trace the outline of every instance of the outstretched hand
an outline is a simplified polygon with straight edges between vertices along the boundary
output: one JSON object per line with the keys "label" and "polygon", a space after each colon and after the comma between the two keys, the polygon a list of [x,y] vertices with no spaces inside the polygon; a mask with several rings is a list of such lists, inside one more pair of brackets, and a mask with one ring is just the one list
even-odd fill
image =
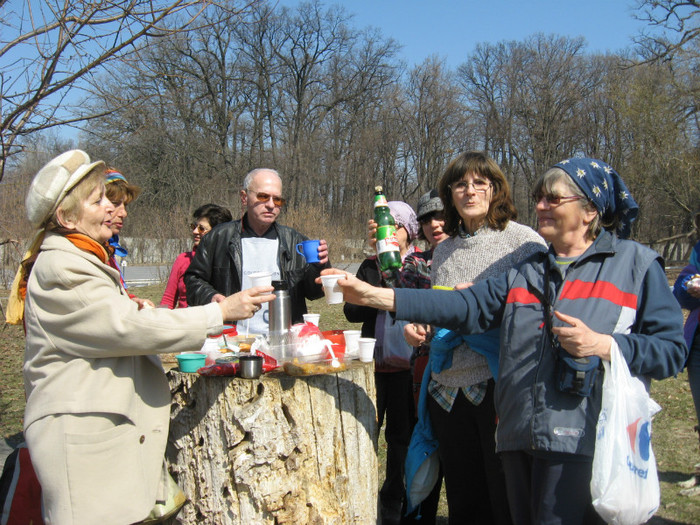
{"label": "outstretched hand", "polygon": [[[394,311],[394,291],[390,288],[375,287],[359,279],[351,273],[335,268],[329,268],[321,271],[321,276],[339,274],[345,276],[337,281],[339,287],[342,289],[344,301],[353,304],[372,307],[382,310],[390,311]],[[320,276],[314,281],[318,284],[322,284],[322,280]]]}
{"label": "outstretched hand", "polygon": [[271,286],[257,286],[239,292],[225,298],[218,302],[224,321],[233,321],[250,318],[261,308],[261,304],[272,301],[275,297],[271,292],[275,289]]}
{"label": "outstretched hand", "polygon": [[594,355],[608,361],[610,360],[610,350],[612,343],[612,336],[596,332],[591,329],[580,319],[555,311],[554,315],[569,326],[553,327],[552,331],[557,337],[562,347],[570,354],[575,357],[584,357]]}

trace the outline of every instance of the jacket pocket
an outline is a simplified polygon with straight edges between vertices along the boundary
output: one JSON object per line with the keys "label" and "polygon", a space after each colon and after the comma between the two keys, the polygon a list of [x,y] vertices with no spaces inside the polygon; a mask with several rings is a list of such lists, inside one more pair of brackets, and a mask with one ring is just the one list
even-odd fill
{"label": "jacket pocket", "polygon": [[129,523],[139,520],[147,514],[154,501],[149,501],[152,491],[144,490],[144,476],[141,452],[142,441],[134,425],[127,422],[108,429],[93,433],[67,433],[65,438],[67,474],[75,523],[111,523],[118,521]]}

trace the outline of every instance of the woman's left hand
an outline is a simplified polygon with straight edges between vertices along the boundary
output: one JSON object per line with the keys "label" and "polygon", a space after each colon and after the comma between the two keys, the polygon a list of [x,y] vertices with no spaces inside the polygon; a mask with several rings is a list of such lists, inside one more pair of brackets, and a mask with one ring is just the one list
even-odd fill
{"label": "woman's left hand", "polygon": [[555,311],[554,315],[569,326],[553,327],[552,331],[558,338],[560,344],[568,353],[575,357],[583,357],[595,355],[605,360],[610,360],[610,350],[612,342],[612,336],[596,332],[590,329],[584,322],[577,318]]}

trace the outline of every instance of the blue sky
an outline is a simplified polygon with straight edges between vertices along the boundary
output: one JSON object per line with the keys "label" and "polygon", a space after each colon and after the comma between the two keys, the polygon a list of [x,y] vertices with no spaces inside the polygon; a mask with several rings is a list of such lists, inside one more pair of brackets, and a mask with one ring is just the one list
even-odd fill
{"label": "blue sky", "polygon": [[[590,52],[618,51],[631,45],[633,36],[646,26],[632,17],[636,0],[376,0],[324,0],[324,6],[342,5],[348,13],[355,13],[354,26],[360,28],[371,26],[379,28],[385,37],[391,37],[404,46],[401,55],[410,66],[421,62],[432,54],[446,60],[448,66],[455,67],[463,62],[466,56],[472,52],[476,44],[484,42],[494,43],[505,40],[522,40],[535,33],[555,34],[569,37],[584,36]],[[302,0],[279,0],[279,5],[294,6]]]}

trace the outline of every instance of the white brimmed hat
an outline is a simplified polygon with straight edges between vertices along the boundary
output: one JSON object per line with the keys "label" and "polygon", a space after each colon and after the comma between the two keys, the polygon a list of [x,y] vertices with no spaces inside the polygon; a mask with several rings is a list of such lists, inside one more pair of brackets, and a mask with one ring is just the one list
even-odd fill
{"label": "white brimmed hat", "polygon": [[35,175],[28,192],[25,203],[28,220],[34,228],[41,228],[53,214],[66,195],[86,176],[91,173],[93,169],[100,169],[105,172],[106,167],[103,161],[90,162],[88,154],[81,150],[71,150],[60,155],[49,162]]}

